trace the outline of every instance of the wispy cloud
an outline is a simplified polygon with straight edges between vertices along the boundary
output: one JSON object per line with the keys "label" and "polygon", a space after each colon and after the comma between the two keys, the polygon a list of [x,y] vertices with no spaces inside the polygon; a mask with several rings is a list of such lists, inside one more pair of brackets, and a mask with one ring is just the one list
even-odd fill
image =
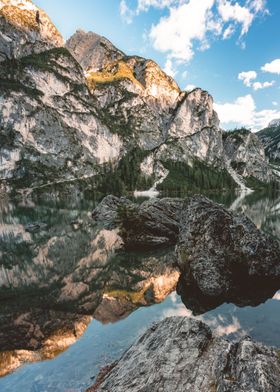
{"label": "wispy cloud", "polygon": [[235,101],[231,102],[219,103],[215,103],[214,107],[218,114],[220,119],[223,126],[234,124],[237,126],[243,126],[251,128],[254,132],[267,126],[268,123],[274,119],[280,118],[280,111],[273,109],[266,109],[258,111],[254,100],[251,94],[249,94],[244,96],[238,97]]}
{"label": "wispy cloud", "polygon": [[244,85],[248,87],[250,87],[252,84],[252,80],[255,80],[257,77],[257,73],[254,71],[245,71],[247,72],[242,72],[238,74],[238,79],[243,81]]}
{"label": "wispy cloud", "polygon": [[[261,14],[267,13],[266,4],[266,0],[247,0],[242,6],[240,1],[220,0],[138,0],[135,9],[128,8],[127,0],[121,0],[121,14],[126,22],[130,23],[132,18],[138,15],[142,12],[147,12],[151,7],[159,9],[167,9],[168,15],[161,18],[152,25],[148,35],[154,48],[159,51],[166,54],[168,59],[177,62],[189,62],[193,57],[196,50],[205,50],[209,48],[214,39],[229,39],[233,34],[239,30],[239,38],[245,37],[255,18]],[[245,46],[243,41],[240,46]]]}
{"label": "wispy cloud", "polygon": [[252,86],[255,91],[258,90],[270,87],[272,87],[275,83],[274,79],[273,81],[267,82],[268,81],[261,83],[263,82],[254,82]]}

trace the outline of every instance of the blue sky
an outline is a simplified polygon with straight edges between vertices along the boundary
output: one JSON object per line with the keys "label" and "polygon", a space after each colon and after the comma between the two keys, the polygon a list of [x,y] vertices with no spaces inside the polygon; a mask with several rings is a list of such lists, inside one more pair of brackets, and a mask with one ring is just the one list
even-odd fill
{"label": "blue sky", "polygon": [[280,43],[279,34],[280,0],[102,0],[34,0],[34,3],[46,11],[66,39],[79,28],[100,34],[111,40],[114,44],[128,54],[136,54],[153,59],[170,74],[174,77],[182,89],[198,86],[209,91],[214,98],[215,104],[224,128],[231,128],[235,126],[243,125],[255,130],[259,129],[275,118],[280,118]]}

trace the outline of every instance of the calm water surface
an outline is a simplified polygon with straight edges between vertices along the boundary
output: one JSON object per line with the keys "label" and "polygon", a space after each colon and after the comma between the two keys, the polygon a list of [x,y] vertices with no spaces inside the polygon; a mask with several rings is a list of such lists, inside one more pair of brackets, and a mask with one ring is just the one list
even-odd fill
{"label": "calm water surface", "polygon": [[[93,381],[100,368],[116,359],[152,322],[174,315],[192,315],[191,311],[184,306],[175,290],[178,272],[173,265],[174,258],[172,249],[157,253],[134,254],[117,252],[118,240],[116,233],[96,226],[91,218],[91,212],[97,202],[90,193],[71,191],[64,194],[53,192],[23,200],[12,201],[4,197],[0,199],[0,372],[0,392],[24,391],[41,392],[84,391]],[[232,304],[224,304],[198,317],[209,324],[216,334],[232,339],[246,335],[264,343],[280,347],[280,293],[257,307],[238,307]],[[246,196],[212,196],[229,207],[241,211],[248,215],[258,227],[280,239],[280,197],[254,193]]]}

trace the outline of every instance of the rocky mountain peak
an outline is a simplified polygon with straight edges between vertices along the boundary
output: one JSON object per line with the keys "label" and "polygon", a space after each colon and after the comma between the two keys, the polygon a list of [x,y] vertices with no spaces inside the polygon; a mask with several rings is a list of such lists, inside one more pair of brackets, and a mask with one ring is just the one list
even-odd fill
{"label": "rocky mountain peak", "polygon": [[110,63],[121,59],[125,57],[124,53],[115,47],[110,41],[103,37],[93,32],[86,32],[80,29],[65,43],[67,48],[82,66],[86,70],[90,70],[94,72],[99,70],[103,68]]}
{"label": "rocky mountain peak", "polygon": [[125,80],[132,83],[132,89],[136,88],[137,93],[140,93],[142,96],[156,98],[166,105],[174,104],[180,93],[180,90],[176,82],[162,71],[160,67],[153,61],[137,56],[127,56],[113,45],[109,40],[93,32],[85,32],[82,30],[77,30],[75,34],[66,42],[66,46],[71,53],[82,66],[86,72],[89,83],[89,87],[93,90],[96,86],[106,84],[117,81]]}
{"label": "rocky mountain peak", "polygon": [[64,45],[64,42],[62,37],[46,13],[33,4],[30,0],[0,0],[0,28],[1,32],[0,39],[0,61],[8,59],[19,58],[34,53],[38,53],[56,47],[60,47]]}
{"label": "rocky mountain peak", "polygon": [[271,123],[268,124],[268,128],[271,127],[276,127],[280,126],[280,119],[275,119],[269,122]]}
{"label": "rocky mountain peak", "polygon": [[133,65],[133,72],[137,80],[144,86],[145,90],[147,96],[151,96],[160,100],[167,99],[169,104],[177,99],[180,93],[180,89],[174,79],[167,75],[154,61],[135,56],[131,56],[129,60],[129,64]]}
{"label": "rocky mountain peak", "polygon": [[253,177],[264,183],[271,182],[273,175],[272,171],[266,160],[264,147],[257,135],[244,128],[242,129],[236,130],[229,132],[225,132],[223,136],[225,156],[229,164],[236,172],[239,175],[246,179]]}

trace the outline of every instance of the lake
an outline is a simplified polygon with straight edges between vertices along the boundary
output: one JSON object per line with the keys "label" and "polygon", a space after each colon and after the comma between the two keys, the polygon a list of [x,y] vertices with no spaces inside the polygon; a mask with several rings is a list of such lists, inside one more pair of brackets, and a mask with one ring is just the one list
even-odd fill
{"label": "lake", "polygon": [[[192,315],[191,310],[187,309],[176,292],[176,283],[180,274],[174,266],[174,249],[139,254],[120,252],[117,232],[98,227],[91,218],[91,212],[97,204],[101,196],[85,190],[71,187],[63,192],[59,189],[52,189],[43,193],[13,200],[3,195],[0,199],[0,352],[0,392],[28,391],[37,392],[82,392],[94,382],[93,378],[103,366],[117,359],[130,344],[153,322],[174,315]],[[196,317],[209,324],[217,335],[233,339],[246,335],[266,344],[280,347],[280,292],[260,305],[240,307],[233,304],[225,304]],[[248,195],[232,195],[214,194],[208,196],[230,208],[245,213],[261,229],[280,239],[280,196],[255,192]]]}

